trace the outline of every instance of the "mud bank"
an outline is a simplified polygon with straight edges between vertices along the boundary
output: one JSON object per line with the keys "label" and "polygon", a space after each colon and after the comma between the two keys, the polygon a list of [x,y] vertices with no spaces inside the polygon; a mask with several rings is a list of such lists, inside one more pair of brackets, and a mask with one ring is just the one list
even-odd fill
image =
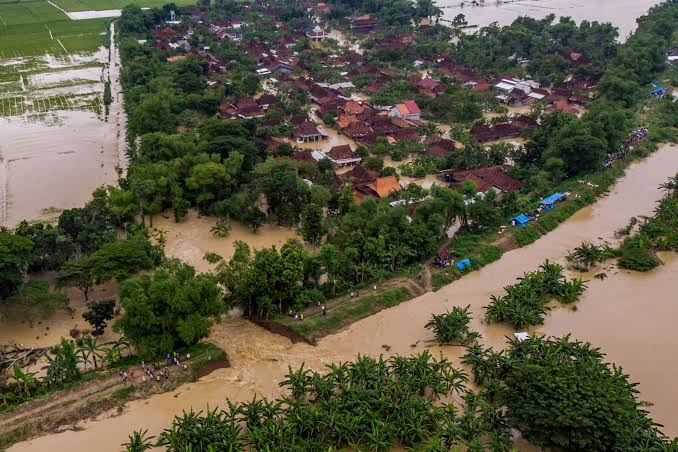
{"label": "mud bank", "polygon": [[[53,448],[72,451],[89,451],[94,443],[103,451],[117,451],[133,429],[147,428],[154,435],[171,423],[172,417],[183,409],[212,407],[229,399],[235,401],[251,399],[254,394],[270,397],[280,394],[278,384],[291,365],[294,369],[303,363],[317,370],[332,362],[353,359],[358,353],[376,355],[384,352],[382,345],[389,345],[391,354],[411,354],[429,347],[435,356],[441,353],[458,362],[460,347],[439,347],[434,345],[432,334],[423,328],[432,313],[441,313],[456,305],[470,305],[474,316],[472,328],[482,333],[484,343],[501,348],[513,330],[503,325],[485,325],[480,320],[491,295],[501,292],[503,286],[514,282],[523,272],[534,269],[546,259],[563,262],[567,251],[585,240],[608,239],[633,216],[652,214],[656,202],[662,195],[657,185],[678,170],[678,147],[664,147],[652,155],[629,166],[625,176],[613,187],[608,196],[576,214],[556,229],[533,244],[507,253],[499,260],[435,292],[430,292],[353,324],[343,331],[320,340],[316,347],[303,343],[294,344],[287,338],[271,333],[256,325],[238,318],[227,318],[214,329],[211,339],[228,353],[232,368],[218,370],[196,383],[186,385],[171,393],[155,396],[143,402],[131,402],[121,415],[105,414],[96,421],[77,424],[82,429],[48,436],[14,446],[11,451],[35,451]],[[608,357],[630,373],[632,381],[641,381],[641,398],[655,404],[648,409],[658,420],[665,423],[664,432],[670,435],[678,434],[678,405],[675,401],[675,383],[668,376],[675,375],[676,365],[670,359],[672,342],[668,342],[655,352],[656,344],[666,340],[672,329],[659,321],[666,322],[677,317],[675,295],[678,285],[678,259],[666,259],[666,265],[658,270],[642,276],[613,273],[605,281],[593,280],[576,313],[560,310],[553,311],[542,331],[549,334],[572,332],[580,339],[590,339],[608,353]],[[631,321],[643,326],[643,334],[636,334],[616,345]],[[622,316],[617,327],[608,319]],[[615,328],[619,331],[598,332]]]}

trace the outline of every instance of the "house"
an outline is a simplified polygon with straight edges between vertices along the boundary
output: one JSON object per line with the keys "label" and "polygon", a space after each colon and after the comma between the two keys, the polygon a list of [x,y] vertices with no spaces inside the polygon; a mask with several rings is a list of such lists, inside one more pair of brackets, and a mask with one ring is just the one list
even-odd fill
{"label": "house", "polygon": [[307,121],[296,127],[293,133],[294,138],[299,142],[313,142],[322,140],[327,138],[327,135],[326,135],[318,129],[314,123],[310,121]]}
{"label": "house", "polygon": [[432,136],[423,141],[423,145],[427,146],[425,153],[432,158],[436,158],[445,157],[455,149],[454,141],[437,136]]}
{"label": "house", "polygon": [[444,87],[437,81],[429,77],[425,77],[415,83],[421,93],[434,97],[444,91]]}
{"label": "house", "polygon": [[324,29],[317,24],[315,24],[308,28],[305,32],[305,36],[309,38],[312,42],[321,42],[330,35]]}
{"label": "house", "polygon": [[544,99],[548,94],[548,92],[540,89],[540,84],[533,80],[524,80],[513,78],[504,78],[492,86],[496,94],[496,98],[500,101],[511,106],[517,107],[525,105],[531,101]]}
{"label": "house", "polygon": [[401,190],[401,186],[395,176],[380,177],[370,183],[360,187],[358,187],[358,191],[366,195],[378,197],[383,199],[388,197],[392,193]]}
{"label": "house", "polygon": [[281,102],[272,94],[264,94],[255,101],[265,111],[272,107],[276,108],[282,106]]}
{"label": "house", "polygon": [[343,107],[343,111],[348,115],[359,115],[365,112],[368,107],[361,102],[351,101],[347,101]]}
{"label": "house", "polygon": [[220,115],[224,118],[235,118],[237,115],[238,110],[235,106],[226,100],[224,100],[221,104],[219,108]]}
{"label": "house", "polygon": [[378,172],[368,170],[359,164],[354,166],[351,170],[345,173],[340,176],[343,182],[350,182],[354,187],[356,186],[367,185],[373,183],[378,177]]}
{"label": "house", "polygon": [[373,30],[377,27],[377,22],[368,14],[360,16],[354,15],[350,20],[349,27],[352,32],[360,33],[361,32],[365,33]]}
{"label": "house", "polygon": [[479,125],[473,126],[470,130],[470,134],[474,136],[478,142],[484,143],[509,138],[514,138],[519,136],[523,127],[519,125],[508,122],[504,122],[491,125]]}
{"label": "house", "polygon": [[523,183],[507,175],[503,166],[498,165],[490,167],[480,168],[469,170],[449,170],[441,173],[440,179],[449,183],[451,187],[456,188],[460,187],[464,181],[470,181],[474,183],[478,192],[485,192],[491,188],[501,192],[519,191],[522,187]]}
{"label": "house", "polygon": [[325,155],[334,165],[336,167],[352,166],[360,163],[362,159],[352,150],[350,145],[346,144],[332,147]]}
{"label": "house", "polygon": [[401,118],[409,120],[418,121],[421,119],[421,111],[415,101],[411,100],[408,100],[391,108],[389,112],[389,117]]}

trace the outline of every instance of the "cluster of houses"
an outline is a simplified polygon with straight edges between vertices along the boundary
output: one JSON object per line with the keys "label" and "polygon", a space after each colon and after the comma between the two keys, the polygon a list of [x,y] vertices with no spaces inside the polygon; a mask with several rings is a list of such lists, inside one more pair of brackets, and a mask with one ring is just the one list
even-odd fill
{"label": "cluster of houses", "polygon": [[[285,83],[306,94],[312,105],[311,114],[293,116],[287,111],[285,97],[272,88],[263,94],[222,101],[218,112],[225,119],[259,120],[263,126],[287,125],[290,132],[285,136],[271,136],[267,138],[268,149],[273,155],[280,144],[317,143],[311,151],[294,150],[291,158],[313,164],[327,158],[337,170],[343,168],[335,178],[335,184],[351,183],[357,200],[367,196],[385,198],[402,188],[395,176],[383,177],[361,166],[362,160],[351,144],[336,145],[319,151],[328,136],[328,124],[355,146],[369,147],[382,139],[391,144],[406,141],[421,143],[427,156],[436,159],[443,158],[456,151],[455,141],[438,135],[422,135],[422,110],[413,98],[388,106],[373,105],[356,94],[355,78],[367,76],[369,82],[359,90],[369,96],[396,78],[391,70],[371,64],[361,53],[351,50],[332,56],[314,46],[305,48],[303,53],[313,55],[312,62],[335,70],[338,75],[331,84],[315,80],[306,60],[302,62],[295,46],[301,37],[316,43],[326,40],[331,32],[318,21],[321,15],[331,12],[331,6],[323,2],[304,0],[300,3],[313,18],[305,28],[290,30],[289,24],[279,21],[279,13],[266,4],[245,3],[245,8],[256,8],[261,15],[268,17],[283,36],[267,43],[247,37],[248,24],[239,17],[211,22],[197,9],[190,17],[219,40],[236,43],[239,49],[257,62],[254,74],[275,83]],[[597,77],[570,77],[562,88],[546,89],[532,79],[519,79],[509,75],[491,79],[459,63],[447,52],[424,57],[412,63],[415,68],[425,64],[430,69],[424,75],[410,77],[409,82],[420,95],[438,97],[446,91],[445,79],[450,78],[476,92],[492,92],[498,101],[510,107],[523,107],[539,101],[548,108],[579,115],[591,100],[585,93],[596,86]],[[207,47],[198,49],[191,47],[192,26],[173,20],[170,26],[158,27],[155,32],[155,46],[169,52],[168,62],[178,61],[189,55],[195,55],[207,63],[210,77],[228,73],[230,60],[216,57]],[[481,193],[491,188],[501,192],[520,190],[521,183],[508,175],[503,165],[464,171],[450,170],[438,173],[439,183],[457,187],[466,181],[472,181]],[[480,144],[520,137],[526,129],[538,127],[537,119],[524,115],[514,115],[510,120],[471,127],[470,133]],[[354,14],[339,23],[353,34],[369,33],[379,28],[379,24],[372,16]],[[411,49],[417,38],[412,32],[383,37],[374,49]],[[568,51],[560,54],[575,66],[589,63],[585,55]],[[521,64],[526,64],[517,54],[512,57]],[[279,111],[282,115],[267,115],[272,110]]]}

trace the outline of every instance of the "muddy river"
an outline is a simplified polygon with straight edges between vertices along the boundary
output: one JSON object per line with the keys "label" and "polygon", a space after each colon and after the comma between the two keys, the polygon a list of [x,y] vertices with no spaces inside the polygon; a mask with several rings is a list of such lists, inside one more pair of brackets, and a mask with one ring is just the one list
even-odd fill
{"label": "muddy river", "polygon": [[436,4],[443,9],[445,19],[451,20],[459,14],[464,14],[469,25],[485,26],[497,21],[499,25],[508,25],[521,16],[528,16],[536,18],[542,18],[550,14],[557,16],[568,16],[579,22],[583,20],[609,22],[619,28],[619,39],[624,40],[635,28],[636,24],[635,19],[645,14],[651,6],[659,4],[661,0],[597,0],[593,1],[567,0],[478,0],[478,6],[472,6],[472,1],[466,0],[437,0]]}
{"label": "muddy river", "polygon": [[[502,259],[434,293],[429,293],[356,323],[339,333],[325,338],[315,347],[304,344],[293,344],[287,339],[270,333],[242,319],[228,318],[214,328],[212,339],[228,352],[233,367],[216,371],[198,382],[184,386],[173,392],[128,404],[121,414],[108,413],[93,421],[81,423],[78,429],[40,438],[13,446],[12,451],[34,451],[51,449],[88,452],[95,443],[100,451],[118,451],[132,429],[147,428],[153,435],[169,424],[173,415],[191,407],[202,409],[208,405],[213,407],[227,399],[236,400],[250,399],[254,393],[269,397],[279,394],[278,383],[289,365],[298,366],[303,362],[316,370],[333,361],[353,359],[357,353],[379,354],[383,352],[382,345],[390,345],[390,353],[410,354],[428,348],[457,360],[460,349],[456,347],[441,348],[432,344],[432,335],[423,328],[432,312],[440,313],[455,305],[470,305],[474,315],[473,328],[481,332],[486,343],[501,347],[512,330],[504,326],[482,324],[479,320],[491,294],[500,293],[503,286],[512,282],[525,271],[534,269],[547,258],[562,262],[564,254],[583,240],[613,239],[613,231],[625,225],[631,216],[652,214],[656,200],[662,197],[657,185],[678,170],[678,147],[665,147],[648,158],[632,165],[607,196],[592,206],[581,211],[554,231],[530,246],[507,253]],[[678,364],[670,358],[678,345],[673,325],[678,316],[675,294],[678,289],[678,256],[662,255],[666,265],[644,275],[610,269],[606,281],[592,280],[576,312],[567,308],[557,308],[538,331],[548,334],[572,333],[575,338],[592,341],[608,353],[609,360],[621,365],[634,381],[640,381],[641,397],[653,405],[649,408],[655,419],[665,425],[664,431],[670,435],[678,435],[678,396],[672,376],[678,372]]]}

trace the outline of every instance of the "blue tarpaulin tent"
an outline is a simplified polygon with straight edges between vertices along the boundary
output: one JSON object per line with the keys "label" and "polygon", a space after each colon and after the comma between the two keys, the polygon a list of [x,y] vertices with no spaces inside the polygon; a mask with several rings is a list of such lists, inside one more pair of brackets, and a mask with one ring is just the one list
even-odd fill
{"label": "blue tarpaulin tent", "polygon": [[466,259],[461,260],[456,263],[456,266],[458,270],[463,270],[471,267],[471,260],[468,258],[464,258]]}
{"label": "blue tarpaulin tent", "polygon": [[525,215],[523,214],[519,214],[511,219],[511,223],[514,225],[520,226],[520,227],[524,226],[529,222],[529,218]]}
{"label": "blue tarpaulin tent", "polygon": [[564,193],[559,192],[553,194],[546,198],[542,199],[541,204],[542,207],[546,210],[548,210],[554,207],[555,203],[562,200],[566,198],[566,194]]}
{"label": "blue tarpaulin tent", "polygon": [[666,93],[666,88],[663,88],[659,87],[661,88],[656,88],[652,90],[651,89],[651,94],[656,96],[659,97],[663,97]]}

